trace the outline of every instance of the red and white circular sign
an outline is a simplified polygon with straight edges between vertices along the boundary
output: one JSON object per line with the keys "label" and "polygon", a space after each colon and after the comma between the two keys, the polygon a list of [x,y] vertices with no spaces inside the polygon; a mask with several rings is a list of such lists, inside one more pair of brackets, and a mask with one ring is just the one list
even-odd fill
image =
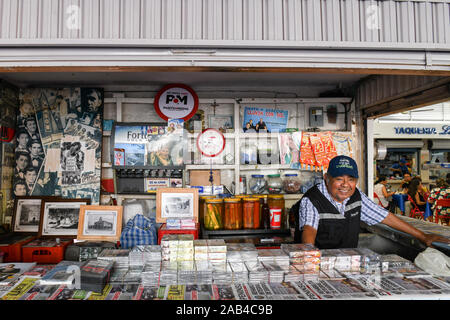
{"label": "red and white circular sign", "polygon": [[225,146],[225,138],[223,134],[219,130],[211,128],[207,128],[197,137],[197,147],[202,154],[207,157],[215,157],[219,155],[224,150]]}
{"label": "red and white circular sign", "polygon": [[185,121],[189,120],[197,111],[198,109],[199,100],[197,95],[194,90],[187,86],[182,84],[168,84],[159,91],[154,100],[154,106],[157,113],[163,120],[168,121],[168,119],[182,119]]}

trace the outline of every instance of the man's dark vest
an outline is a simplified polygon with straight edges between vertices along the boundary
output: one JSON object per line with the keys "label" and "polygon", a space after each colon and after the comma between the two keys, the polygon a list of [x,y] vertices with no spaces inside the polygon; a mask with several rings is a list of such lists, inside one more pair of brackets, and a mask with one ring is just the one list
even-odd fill
{"label": "man's dark vest", "polygon": [[[308,190],[303,197],[307,197],[312,203],[318,211],[320,220],[315,241],[315,245],[320,249],[343,248],[357,248],[360,225],[361,209],[361,197],[360,192],[356,189],[354,193],[350,198],[345,207],[345,215],[342,215],[330,201],[321,193],[316,185]],[[298,236],[301,238],[301,234]]]}

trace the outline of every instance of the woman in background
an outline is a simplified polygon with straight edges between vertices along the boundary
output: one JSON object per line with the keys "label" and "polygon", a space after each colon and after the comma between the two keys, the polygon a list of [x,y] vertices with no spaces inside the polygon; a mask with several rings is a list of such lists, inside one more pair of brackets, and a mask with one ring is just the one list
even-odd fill
{"label": "woman in background", "polygon": [[387,181],[387,177],[384,175],[380,175],[377,181],[375,182],[374,191],[377,195],[380,200],[382,206],[387,209],[390,207],[390,202],[388,198],[392,196],[395,192],[396,191],[388,192],[386,188]]}
{"label": "woman in background", "polygon": [[421,211],[425,211],[426,205],[426,201],[421,191],[423,190],[423,186],[421,180],[417,178],[413,178],[409,184],[408,187],[408,194],[420,210]]}

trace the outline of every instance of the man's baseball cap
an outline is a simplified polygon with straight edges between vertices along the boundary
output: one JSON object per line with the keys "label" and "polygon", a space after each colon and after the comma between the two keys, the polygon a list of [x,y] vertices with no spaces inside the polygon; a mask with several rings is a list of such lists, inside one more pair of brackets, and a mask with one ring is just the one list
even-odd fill
{"label": "man's baseball cap", "polygon": [[358,170],[356,162],[351,158],[347,156],[341,155],[339,155],[330,160],[327,173],[328,174],[333,177],[343,176],[344,175],[348,175],[353,177],[358,178]]}

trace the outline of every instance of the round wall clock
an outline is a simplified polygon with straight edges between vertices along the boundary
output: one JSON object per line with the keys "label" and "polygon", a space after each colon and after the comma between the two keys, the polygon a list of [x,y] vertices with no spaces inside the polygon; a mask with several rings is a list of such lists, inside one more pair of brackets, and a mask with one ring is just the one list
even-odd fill
{"label": "round wall clock", "polygon": [[197,147],[202,154],[207,157],[215,157],[219,155],[224,150],[226,141],[224,136],[218,129],[208,128],[203,131],[197,138]]}

